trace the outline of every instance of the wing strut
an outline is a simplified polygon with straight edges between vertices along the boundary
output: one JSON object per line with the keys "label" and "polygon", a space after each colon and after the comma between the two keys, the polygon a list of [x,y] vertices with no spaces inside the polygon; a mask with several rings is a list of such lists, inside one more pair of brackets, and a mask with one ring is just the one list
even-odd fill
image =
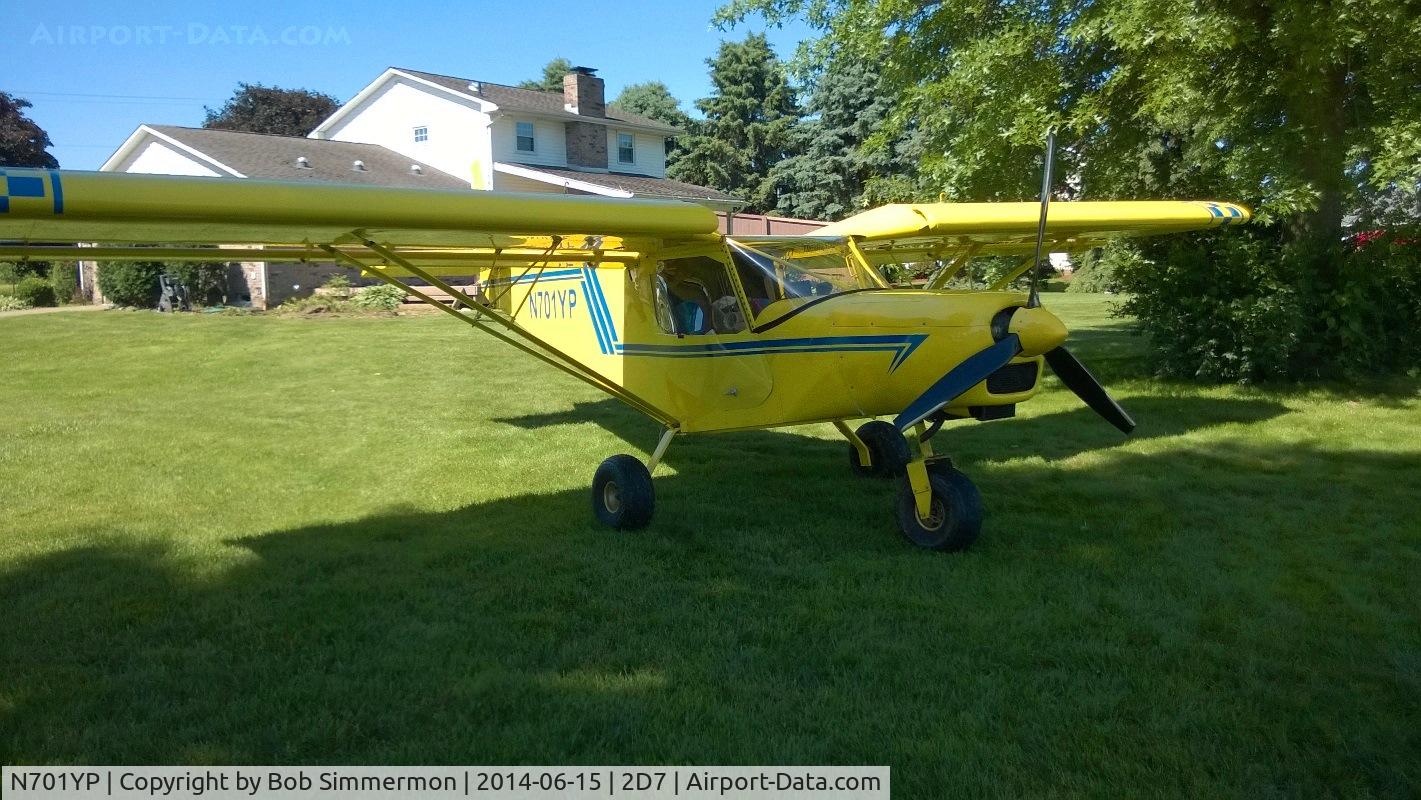
{"label": "wing strut", "polygon": [[[670,428],[679,429],[679,422],[669,414],[530,333],[517,323],[491,308],[474,303],[463,293],[373,241],[362,240],[369,250],[448,294],[453,302],[479,315],[475,318],[460,312],[457,308],[443,304],[423,292],[388,275],[382,265],[368,264],[334,247],[321,245],[322,249],[336,258],[351,264],[382,281],[414,296],[422,301],[495,337],[624,402]],[[484,318],[511,331],[512,335],[486,324]]]}

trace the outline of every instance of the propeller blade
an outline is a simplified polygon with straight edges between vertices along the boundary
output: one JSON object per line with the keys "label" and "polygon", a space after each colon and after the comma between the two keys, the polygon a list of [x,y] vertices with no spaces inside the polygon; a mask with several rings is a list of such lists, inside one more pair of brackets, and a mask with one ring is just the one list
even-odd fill
{"label": "propeller blade", "polygon": [[999,341],[965,359],[915,399],[893,422],[901,430],[906,430],[934,413],[987,378],[992,373],[1008,364],[1020,351],[1020,343],[1016,334],[1008,334]]}
{"label": "propeller blade", "polygon": [[1044,353],[1046,361],[1065,386],[1073,392],[1098,414],[1122,432],[1128,435],[1137,425],[1126,411],[1110,397],[1102,385],[1079,360],[1062,345]]}

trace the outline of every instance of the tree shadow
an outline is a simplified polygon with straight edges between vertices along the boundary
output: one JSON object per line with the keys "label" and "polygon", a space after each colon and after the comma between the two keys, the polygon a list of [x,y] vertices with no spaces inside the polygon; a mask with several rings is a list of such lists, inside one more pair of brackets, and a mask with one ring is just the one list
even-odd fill
{"label": "tree shadow", "polygon": [[[896,539],[884,486],[837,473],[785,476],[774,460],[717,456],[657,482],[662,508],[650,530],[622,535],[594,527],[585,490],[516,496],[443,512],[396,510],[353,521],[233,537],[218,569],[163,542],[108,542],[24,560],[0,573],[1,642],[0,753],[8,763],[892,763],[896,788],[915,796],[1005,788],[1035,794],[1064,780],[1113,783],[1145,778],[1181,789],[1321,789],[1340,775],[1384,793],[1416,779],[1414,701],[1421,686],[1421,635],[1414,612],[1416,485],[1395,478],[1421,471],[1418,456],[1233,445],[1155,457],[1117,450],[1086,466],[1014,462],[980,465],[990,512],[985,539],[962,557],[918,552]],[[776,448],[796,436],[732,436]],[[795,442],[827,458],[830,442]]]}

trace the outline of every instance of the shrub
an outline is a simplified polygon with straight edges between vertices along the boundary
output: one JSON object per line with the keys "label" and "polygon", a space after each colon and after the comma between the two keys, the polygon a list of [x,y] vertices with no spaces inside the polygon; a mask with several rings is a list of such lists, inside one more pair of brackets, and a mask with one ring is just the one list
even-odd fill
{"label": "shrub", "polygon": [[28,304],[18,298],[8,294],[0,294],[0,312],[7,311],[22,310],[30,307]]}
{"label": "shrub", "polygon": [[59,304],[68,304],[74,302],[78,299],[78,289],[77,264],[73,262],[56,262],[51,265],[49,281],[54,293],[56,300]]}
{"label": "shrub", "polygon": [[15,286],[14,295],[16,299],[30,307],[51,307],[56,305],[55,292],[46,279],[33,275],[26,275]]}
{"label": "shrub", "polygon": [[1100,293],[1121,291],[1121,287],[1118,275],[1122,267],[1129,269],[1138,264],[1143,258],[1137,245],[1125,239],[1117,239],[1100,248],[1094,248],[1082,256],[1080,265],[1074,272],[1066,291],[1076,293]]}
{"label": "shrub", "polygon": [[108,301],[117,305],[147,308],[155,307],[160,294],[159,277],[166,270],[162,262],[140,261],[119,261],[102,264],[98,269],[98,286]]}
{"label": "shrub", "polygon": [[380,285],[364,288],[357,292],[350,301],[353,306],[364,310],[395,311],[403,304],[406,294],[404,290],[390,285]]}
{"label": "shrub", "polygon": [[1123,289],[1131,294],[1121,311],[1135,315],[1149,338],[1158,371],[1165,375],[1213,381],[1245,382],[1268,379],[1340,378],[1416,368],[1421,362],[1421,248],[1402,235],[1347,251],[1328,252],[1283,243],[1283,231],[1255,224],[1243,229],[1181,236],[1157,248],[1158,256],[1121,264],[1117,274]]}
{"label": "shrub", "polygon": [[309,315],[348,312],[353,308],[351,302],[342,298],[329,295],[313,295],[304,297],[292,298],[280,304],[273,311],[279,314],[294,314]]}
{"label": "shrub", "polygon": [[337,273],[329,277],[323,284],[323,288],[341,290],[349,289],[351,285],[349,277],[343,274]]}
{"label": "shrub", "polygon": [[167,265],[167,272],[173,274],[186,287],[189,301],[194,306],[223,304],[226,300],[228,287],[227,274],[228,269],[226,262],[181,262]]}

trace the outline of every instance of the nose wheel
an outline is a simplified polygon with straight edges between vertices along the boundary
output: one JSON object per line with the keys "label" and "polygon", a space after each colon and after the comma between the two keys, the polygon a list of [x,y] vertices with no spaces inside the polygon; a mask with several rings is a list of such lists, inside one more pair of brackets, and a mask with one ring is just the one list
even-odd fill
{"label": "nose wheel", "polygon": [[951,466],[949,462],[935,462],[923,466],[930,494],[927,501],[928,513],[922,516],[919,511],[918,494],[909,475],[904,477],[897,500],[897,517],[902,534],[913,545],[927,549],[950,552],[964,550],[976,541],[981,531],[983,512],[980,494],[971,480]]}

